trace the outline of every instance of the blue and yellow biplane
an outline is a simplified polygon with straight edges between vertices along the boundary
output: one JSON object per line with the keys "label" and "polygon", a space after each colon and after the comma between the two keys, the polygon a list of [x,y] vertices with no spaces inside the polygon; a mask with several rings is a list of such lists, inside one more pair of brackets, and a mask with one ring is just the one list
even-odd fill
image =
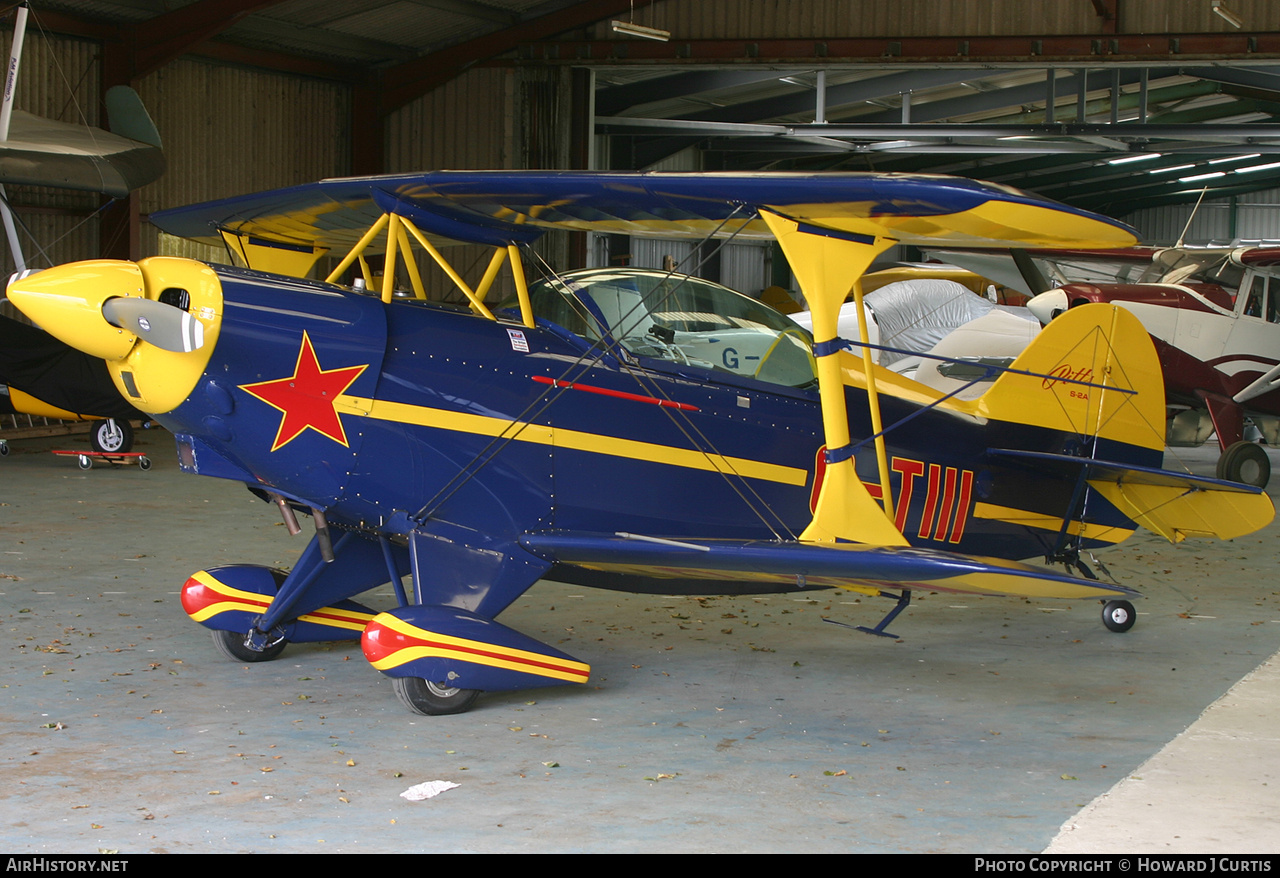
{"label": "blue and yellow biplane", "polygon": [[[1272,503],[1255,488],[1161,470],[1164,415],[1160,368],[1147,333],[1127,311],[1106,305],[1071,309],[972,399],[936,391],[873,364],[866,345],[836,337],[837,312],[865,269],[892,244],[979,247],[1126,247],[1136,240],[1127,226],[999,186],[942,177],[841,174],[620,174],[581,172],[440,172],[328,181],[155,214],[152,221],[177,236],[225,238],[255,269],[174,258],[79,262],[12,281],[8,296],[32,318],[71,344],[107,361],[121,395],[175,433],[183,471],[239,481],[279,508],[293,530],[300,512],[315,519],[315,536],[289,572],[235,564],[198,571],[183,587],[183,606],[236,661],[272,659],[287,643],[355,638],[407,707],[424,715],[463,712],[480,693],[587,681],[589,665],[495,621],[507,606],[540,578],[643,593],[738,594],[841,588],[897,601],[871,632],[881,635],[915,591],[1102,599],[1107,627],[1124,631],[1133,621],[1132,591],[1097,579],[1084,560],[1090,549],[1123,541],[1139,524],[1170,538],[1240,536],[1272,520]],[[694,276],[610,267],[526,280],[528,247],[549,229],[707,239],[773,238],[782,247],[813,316],[813,336],[759,302]],[[448,274],[469,303],[461,308],[427,301],[416,248]],[[488,246],[493,255],[475,287],[446,259],[445,241]],[[399,607],[378,614],[350,599],[390,581]],[[320,255],[345,253],[324,281],[304,279]],[[515,293],[504,303],[487,301],[505,264]],[[1022,562],[1030,557],[1065,563],[1066,573]]]}

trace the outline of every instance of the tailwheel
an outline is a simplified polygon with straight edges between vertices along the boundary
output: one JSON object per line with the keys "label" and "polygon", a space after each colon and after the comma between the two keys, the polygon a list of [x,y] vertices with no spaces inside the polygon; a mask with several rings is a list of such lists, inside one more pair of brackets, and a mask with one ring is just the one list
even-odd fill
{"label": "tailwheel", "polygon": [[226,657],[234,661],[252,663],[269,661],[278,657],[287,645],[287,641],[282,639],[268,646],[261,651],[250,649],[245,643],[246,635],[239,632],[220,630],[211,631],[213,641],[218,650]]}
{"label": "tailwheel", "polygon": [[1130,602],[1123,600],[1113,600],[1105,603],[1102,613],[1102,619],[1106,628],[1112,632],[1121,633],[1128,631],[1136,623],[1136,611]]}
{"label": "tailwheel", "polygon": [[433,716],[457,714],[468,711],[480,693],[480,690],[458,688],[416,677],[394,677],[392,681],[394,690],[399,701],[410,710],[420,715]]}

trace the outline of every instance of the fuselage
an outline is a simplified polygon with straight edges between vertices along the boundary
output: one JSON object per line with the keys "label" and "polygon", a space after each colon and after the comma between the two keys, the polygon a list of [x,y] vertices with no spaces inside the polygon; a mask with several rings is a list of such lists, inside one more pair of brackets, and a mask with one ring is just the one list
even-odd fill
{"label": "fuselage", "polygon": [[[663,537],[793,539],[812,518],[811,502],[822,465],[823,429],[816,389],[784,386],[702,364],[626,354],[543,320],[532,329],[505,315],[495,321],[436,304],[381,301],[329,285],[218,268],[224,303],[220,333],[208,366],[182,404],[157,418],[179,436],[182,464],[191,472],[230,478],[326,512],[333,524],[376,532],[406,531],[412,521],[437,520],[505,542],[534,530],[644,534]],[[1007,558],[1041,555],[1059,539],[1075,485],[1069,480],[988,456],[990,447],[1077,454],[1092,450],[1089,438],[1021,424],[986,422],[882,395],[886,425],[913,418],[890,430],[888,448],[898,528],[915,545]],[[1088,545],[1116,542],[1132,531],[1132,523],[1099,497],[1086,510]],[[871,435],[865,391],[847,388],[853,435]],[[870,444],[857,455],[860,475],[875,494],[880,488]]]}

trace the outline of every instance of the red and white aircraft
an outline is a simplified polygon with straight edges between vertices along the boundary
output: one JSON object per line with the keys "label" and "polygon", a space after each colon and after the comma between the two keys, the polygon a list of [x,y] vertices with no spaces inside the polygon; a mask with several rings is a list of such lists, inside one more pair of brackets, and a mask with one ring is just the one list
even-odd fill
{"label": "red and white aircraft", "polygon": [[[1062,311],[1087,302],[1115,302],[1136,314],[1155,341],[1164,373],[1169,414],[1167,441],[1172,445],[1199,445],[1215,432],[1222,452],[1218,465],[1218,477],[1263,486],[1269,479],[1270,463],[1264,448],[1245,438],[1246,421],[1252,421],[1270,446],[1280,445],[1280,247],[1220,248],[1183,248],[1131,250],[1118,260],[1119,253],[1079,253],[1037,254],[1035,261],[1051,275],[1041,289],[1056,281],[1063,284],[1034,297],[1027,305],[1043,324]],[[1096,274],[1104,261],[1111,267],[1103,270],[1120,282],[1081,282],[1072,270],[1090,262]]]}

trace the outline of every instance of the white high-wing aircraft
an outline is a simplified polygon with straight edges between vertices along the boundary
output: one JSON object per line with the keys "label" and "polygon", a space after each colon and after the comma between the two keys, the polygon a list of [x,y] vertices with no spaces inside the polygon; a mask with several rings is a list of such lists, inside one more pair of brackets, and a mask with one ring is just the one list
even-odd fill
{"label": "white high-wing aircraft", "polygon": [[1280,247],[1195,248],[1177,247],[1164,249],[1145,248],[1111,251],[1049,251],[1017,253],[1014,259],[993,252],[933,251],[930,255],[1033,295],[1027,306],[1043,324],[1071,307],[1092,302],[1112,302],[1134,312],[1154,339],[1164,374],[1168,409],[1167,442],[1176,446],[1200,445],[1215,433],[1222,453],[1218,466],[1218,477],[1264,487],[1270,476],[1270,463],[1264,448],[1245,438],[1247,421],[1251,421],[1271,447],[1280,445]]}

